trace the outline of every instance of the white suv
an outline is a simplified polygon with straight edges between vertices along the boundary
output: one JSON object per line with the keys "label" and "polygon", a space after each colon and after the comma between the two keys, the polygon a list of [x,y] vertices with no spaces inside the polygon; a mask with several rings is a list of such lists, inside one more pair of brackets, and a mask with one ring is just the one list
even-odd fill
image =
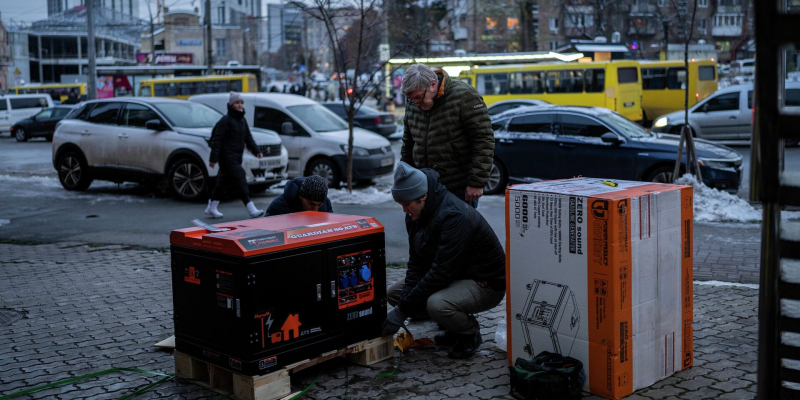
{"label": "white suv", "polygon": [[[223,115],[204,105],[181,100],[157,98],[116,98],[81,103],[57,125],[53,141],[53,163],[63,187],[68,190],[86,190],[94,179],[118,182],[126,181],[163,183],[182,200],[203,200],[219,170],[218,165],[211,169],[207,166],[211,150],[208,144],[213,127]],[[245,149],[242,164],[252,191],[264,191],[270,184],[287,178],[288,153],[276,132],[262,129],[251,129],[253,137],[264,157],[260,160]]]}

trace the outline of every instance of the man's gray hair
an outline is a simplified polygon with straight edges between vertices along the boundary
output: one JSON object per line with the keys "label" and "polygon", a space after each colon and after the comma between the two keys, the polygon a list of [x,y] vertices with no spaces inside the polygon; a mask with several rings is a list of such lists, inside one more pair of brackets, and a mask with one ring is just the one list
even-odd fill
{"label": "man's gray hair", "polygon": [[431,83],[438,80],[435,72],[431,68],[424,64],[412,64],[406,71],[404,75],[401,88],[403,95],[407,95],[414,90],[427,90]]}

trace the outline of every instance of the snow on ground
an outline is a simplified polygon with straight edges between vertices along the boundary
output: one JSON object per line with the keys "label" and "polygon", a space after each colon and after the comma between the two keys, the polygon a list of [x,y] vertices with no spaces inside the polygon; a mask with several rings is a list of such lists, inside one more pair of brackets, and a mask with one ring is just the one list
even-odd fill
{"label": "snow on ground", "polygon": [[37,176],[24,176],[0,175],[0,184],[20,184],[25,185],[6,192],[6,196],[21,197],[34,197],[38,198],[47,197],[52,197],[62,199],[74,199],[89,200],[92,205],[99,202],[118,201],[131,203],[132,202],[143,202],[146,200],[138,194],[134,195],[111,193],[112,192],[131,188],[137,185],[134,183],[125,183],[120,185],[110,182],[98,181],[94,182],[86,192],[67,191],[61,185],[57,177]]}
{"label": "snow on ground", "polygon": [[760,285],[754,284],[748,284],[732,282],[728,282],[712,280],[710,281],[694,281],[694,284],[698,285],[707,286],[715,286],[734,287],[754,289],[758,289]]}
{"label": "snow on ground", "polygon": [[[739,222],[760,223],[762,219],[762,211],[755,208],[745,200],[729,193],[714,188],[710,188],[697,181],[694,175],[686,174],[674,182],[678,184],[693,186],[694,190],[694,220],[698,222]],[[800,218],[800,212],[782,212],[782,220]]]}
{"label": "snow on ground", "polygon": [[338,204],[361,205],[378,204],[393,200],[391,193],[391,187],[385,188],[381,188],[374,186],[373,186],[362,189],[354,189],[352,193],[345,189],[329,189],[328,193],[328,197],[332,203]]}
{"label": "snow on ground", "polygon": [[0,219],[0,227],[4,226],[2,225],[7,225],[11,223],[11,221],[7,219]]}

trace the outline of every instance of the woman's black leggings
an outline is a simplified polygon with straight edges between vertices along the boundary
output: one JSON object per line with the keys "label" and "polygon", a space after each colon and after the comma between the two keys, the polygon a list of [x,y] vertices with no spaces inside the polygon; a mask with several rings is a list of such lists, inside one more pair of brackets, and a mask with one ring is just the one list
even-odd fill
{"label": "woman's black leggings", "polygon": [[246,180],[245,172],[239,163],[223,160],[219,160],[219,172],[214,190],[211,196],[212,201],[220,201],[223,193],[226,189],[230,190],[233,194],[238,194],[241,200],[245,205],[250,202],[249,191]]}

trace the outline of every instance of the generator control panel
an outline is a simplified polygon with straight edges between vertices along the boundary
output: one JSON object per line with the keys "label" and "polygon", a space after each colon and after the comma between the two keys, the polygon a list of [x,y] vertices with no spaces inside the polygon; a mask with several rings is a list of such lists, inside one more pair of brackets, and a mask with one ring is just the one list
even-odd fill
{"label": "generator control panel", "polygon": [[343,309],[364,303],[372,301],[375,294],[372,274],[373,262],[371,250],[338,256],[336,261],[338,278],[337,283],[337,303],[339,309]]}

